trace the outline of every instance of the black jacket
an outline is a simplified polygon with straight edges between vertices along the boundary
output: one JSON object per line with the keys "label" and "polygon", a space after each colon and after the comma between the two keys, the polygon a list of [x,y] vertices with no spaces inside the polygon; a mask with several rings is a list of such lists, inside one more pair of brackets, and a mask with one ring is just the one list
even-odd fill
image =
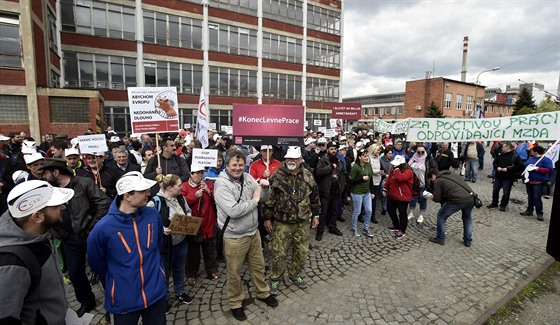
{"label": "black jacket", "polygon": [[[333,179],[333,163],[330,162],[328,153],[326,154],[319,159],[317,167],[314,172],[317,182],[320,196],[329,197],[331,193],[331,187]],[[337,156],[336,158],[336,171],[334,171],[337,177],[336,179],[338,183],[338,194],[342,193],[346,185],[346,180],[347,176],[344,168],[343,163]]]}
{"label": "black jacket", "polygon": [[448,170],[452,167],[454,168],[458,168],[459,166],[459,161],[456,160],[451,150],[447,150],[442,152],[442,151],[438,152],[437,158],[436,158],[438,166],[438,170]]}
{"label": "black jacket", "polygon": [[515,175],[521,173],[525,167],[523,162],[519,156],[513,150],[507,153],[499,153],[494,160],[493,165],[494,170],[498,167],[507,168],[507,172],[497,171],[496,169],[495,177],[501,179],[516,179]]}

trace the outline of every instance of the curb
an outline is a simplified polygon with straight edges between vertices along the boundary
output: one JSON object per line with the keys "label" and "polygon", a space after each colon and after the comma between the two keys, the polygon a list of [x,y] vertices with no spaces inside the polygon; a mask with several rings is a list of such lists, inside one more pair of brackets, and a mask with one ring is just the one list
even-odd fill
{"label": "curb", "polygon": [[556,260],[552,257],[548,260],[541,266],[532,274],[527,278],[522,281],[510,292],[472,323],[474,325],[482,325],[502,307],[509,302],[522,290],[530,283],[540,276],[543,272],[551,266]]}

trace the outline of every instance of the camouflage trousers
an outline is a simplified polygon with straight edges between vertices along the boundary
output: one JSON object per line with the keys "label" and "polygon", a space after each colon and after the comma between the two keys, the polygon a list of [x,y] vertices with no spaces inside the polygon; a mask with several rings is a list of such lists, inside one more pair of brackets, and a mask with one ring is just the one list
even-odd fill
{"label": "camouflage trousers", "polygon": [[273,221],[272,239],[268,246],[271,254],[272,264],[270,278],[275,280],[281,278],[285,271],[287,263],[287,257],[290,250],[292,257],[288,273],[290,278],[295,279],[299,276],[305,265],[309,249],[309,240],[310,232],[309,223],[305,222],[292,224]]}

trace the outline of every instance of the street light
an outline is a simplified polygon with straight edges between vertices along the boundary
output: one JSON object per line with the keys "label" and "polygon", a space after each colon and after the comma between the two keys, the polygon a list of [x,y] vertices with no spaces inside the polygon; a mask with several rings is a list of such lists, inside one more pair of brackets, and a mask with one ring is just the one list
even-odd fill
{"label": "street light", "polygon": [[[479,80],[480,75],[484,73],[489,72],[496,71],[500,69],[500,67],[494,67],[494,68],[482,71],[478,74],[475,83],[475,92],[474,96],[475,108],[471,114],[470,118],[474,117],[474,115],[478,107],[477,100],[477,96]],[[482,98],[481,103],[481,110],[482,110],[484,106],[484,98]]]}

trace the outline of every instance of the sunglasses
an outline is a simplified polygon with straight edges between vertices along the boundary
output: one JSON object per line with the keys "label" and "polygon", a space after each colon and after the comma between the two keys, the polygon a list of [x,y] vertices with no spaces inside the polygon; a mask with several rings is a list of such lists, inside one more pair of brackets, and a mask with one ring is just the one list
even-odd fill
{"label": "sunglasses", "polygon": [[418,154],[423,154],[426,152],[424,151],[417,151]]}

